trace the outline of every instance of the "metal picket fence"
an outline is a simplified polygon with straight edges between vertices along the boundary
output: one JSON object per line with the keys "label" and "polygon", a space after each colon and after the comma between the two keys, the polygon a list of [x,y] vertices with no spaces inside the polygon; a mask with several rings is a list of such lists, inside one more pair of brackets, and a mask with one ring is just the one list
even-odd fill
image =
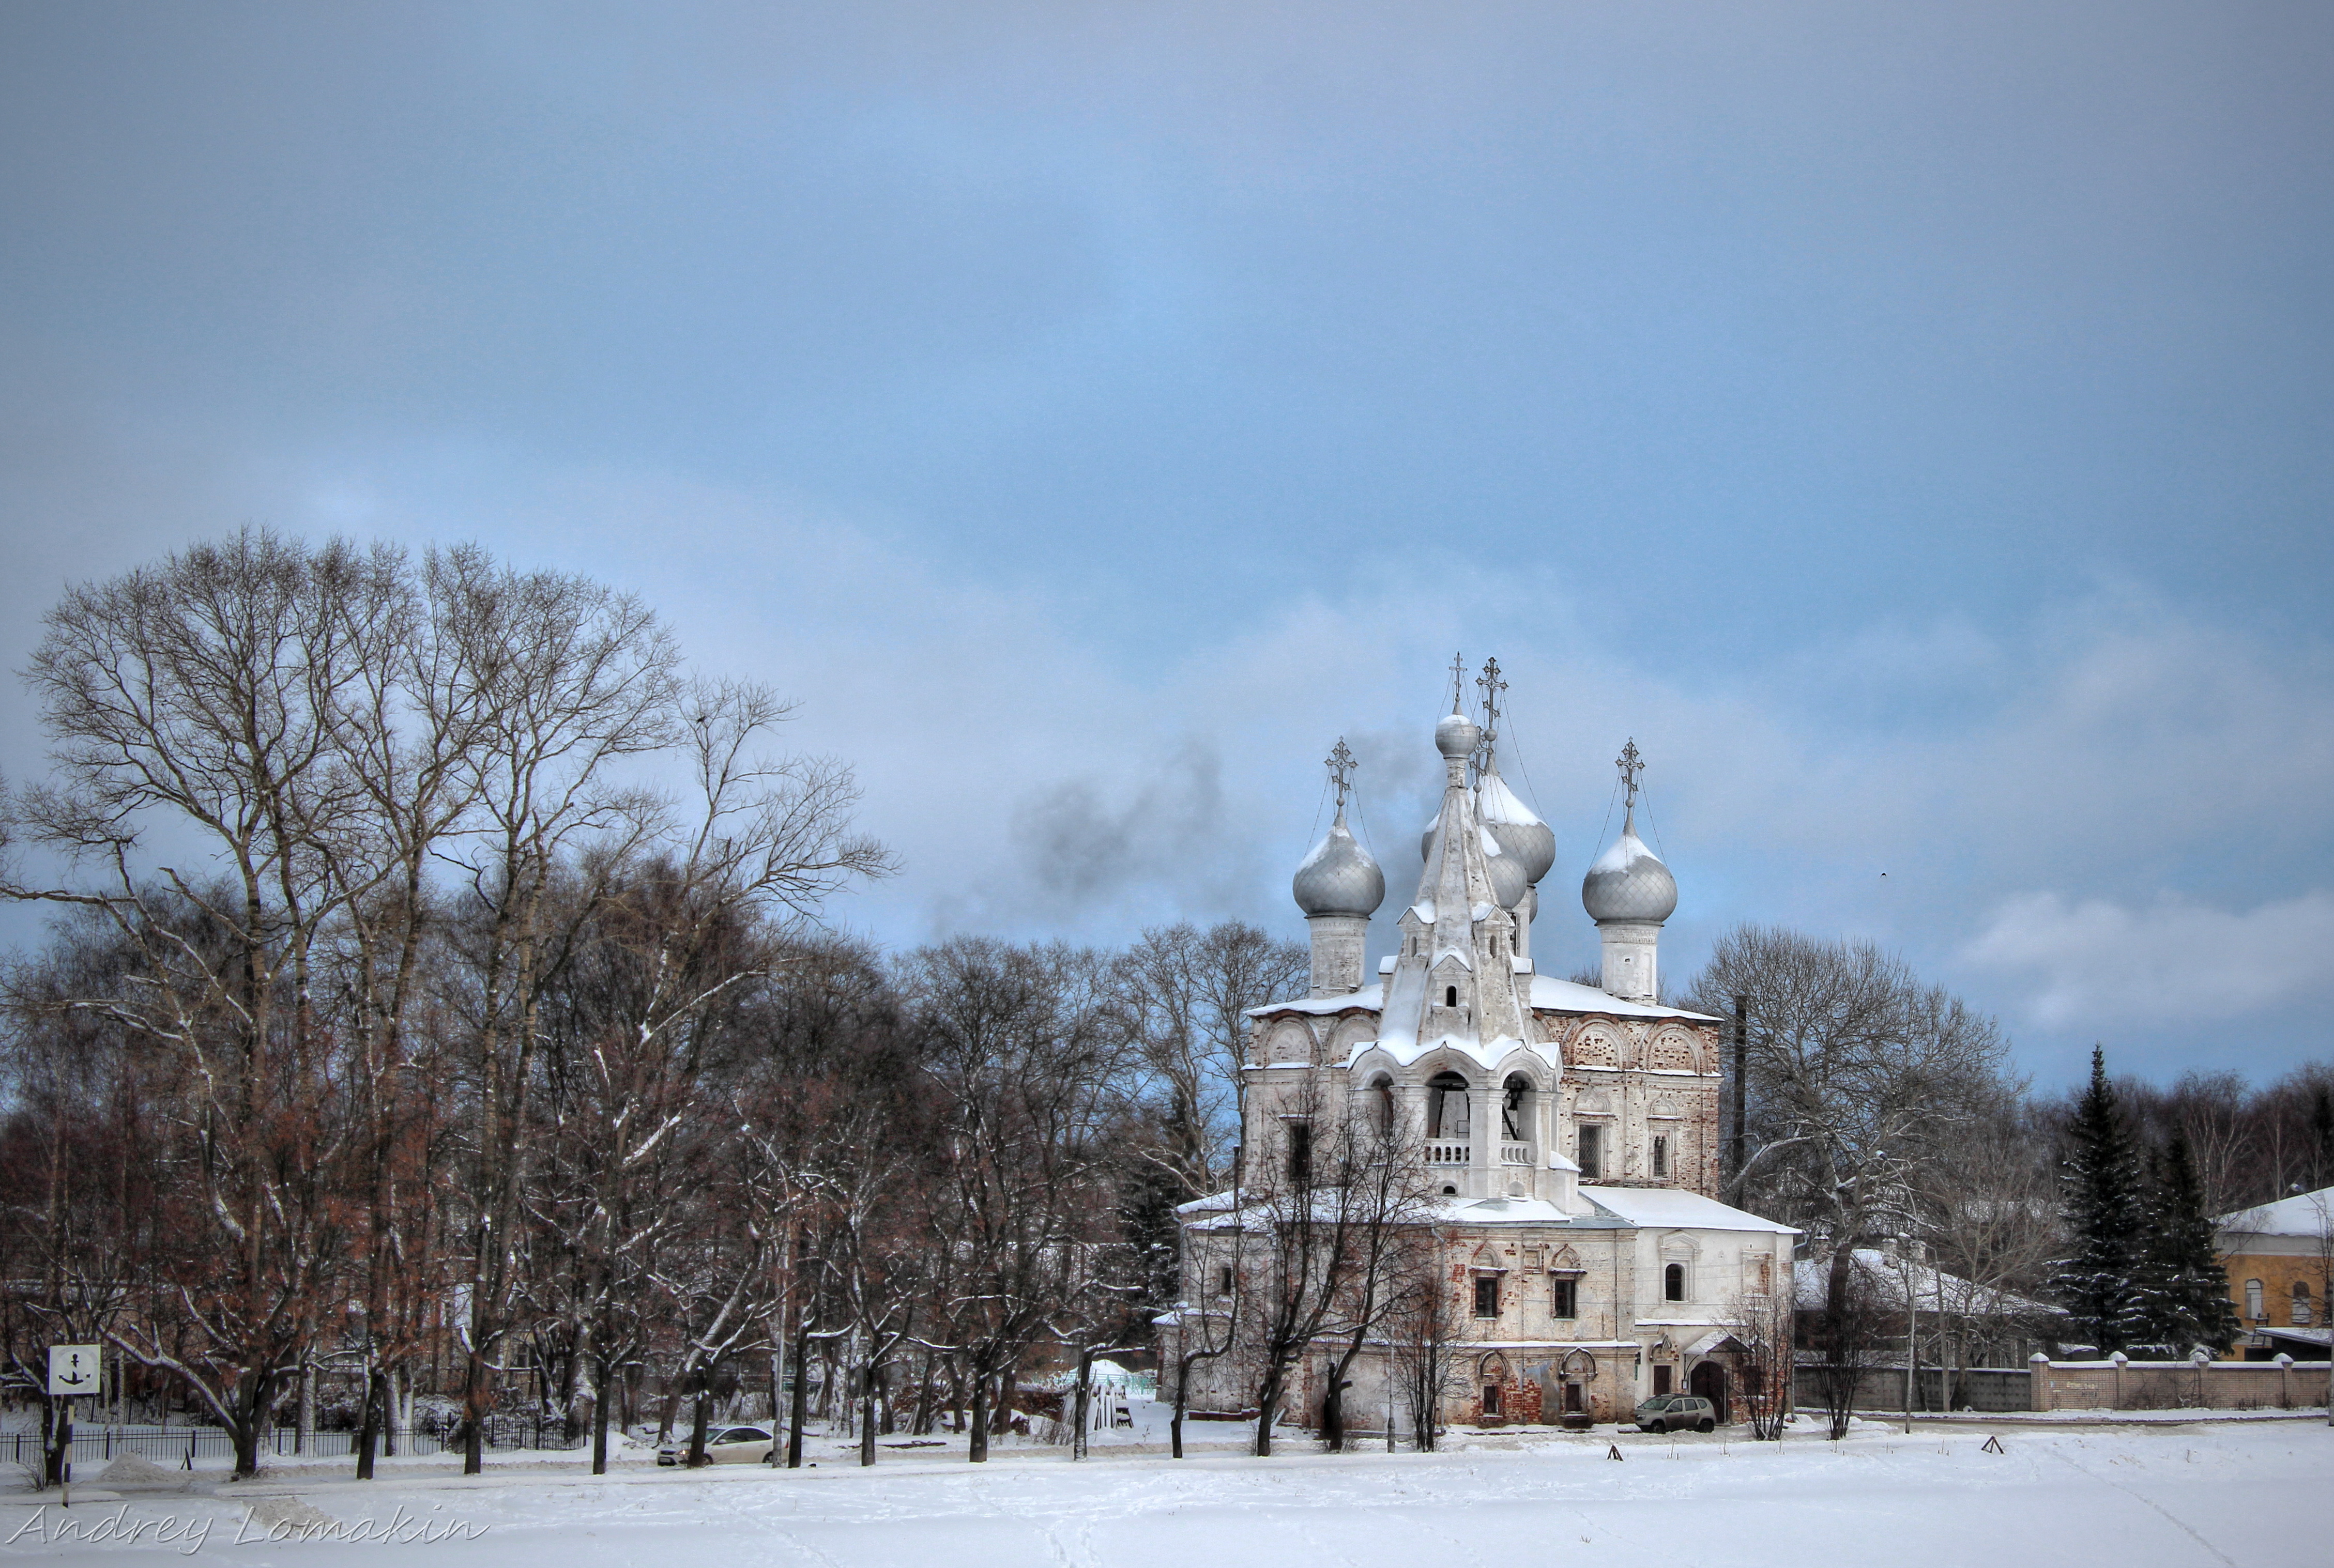
{"label": "metal picket fence", "polygon": [[[233,1437],[222,1429],[205,1427],[114,1426],[95,1427],[76,1423],[72,1455],[77,1472],[94,1462],[100,1466],[125,1453],[137,1453],[152,1462],[190,1469],[207,1459],[232,1459]],[[496,1415],[485,1422],[484,1446],[490,1450],[571,1449],[582,1447],[585,1439],[569,1439],[560,1420],[535,1416]],[[342,1430],[313,1431],[303,1445],[294,1429],[278,1426],[268,1433],[262,1448],[274,1457],[327,1459],[354,1457],[357,1433]],[[400,1442],[401,1452],[425,1457],[460,1450],[459,1428],[448,1422],[444,1428],[419,1427]],[[0,1433],[0,1463],[38,1467],[45,1447],[38,1431]]]}

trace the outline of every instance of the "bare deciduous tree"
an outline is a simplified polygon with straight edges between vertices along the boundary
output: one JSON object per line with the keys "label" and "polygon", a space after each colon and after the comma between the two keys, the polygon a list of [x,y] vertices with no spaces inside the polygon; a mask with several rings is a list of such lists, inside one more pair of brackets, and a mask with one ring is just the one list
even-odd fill
{"label": "bare deciduous tree", "polygon": [[1815,1359],[1800,1374],[1811,1381],[1827,1419],[1828,1438],[1835,1440],[1846,1438],[1864,1381],[1881,1354],[1886,1313],[1869,1270],[1856,1266],[1852,1252],[1844,1258],[1836,1257],[1826,1273],[1828,1284],[1824,1306],[1810,1314],[1808,1340]]}
{"label": "bare deciduous tree", "polygon": [[1286,1405],[1291,1375],[1300,1360],[1326,1335],[1345,1336],[1338,1379],[1387,1307],[1401,1272],[1400,1232],[1423,1221],[1424,1202],[1419,1166],[1405,1155],[1394,1130],[1355,1121],[1327,1102],[1316,1079],[1308,1074],[1307,1085],[1280,1108],[1270,1140],[1247,1162],[1244,1227],[1253,1233],[1253,1264],[1247,1278],[1257,1371],[1255,1453],[1270,1455],[1273,1427]]}
{"label": "bare deciduous tree", "polygon": [[54,745],[55,781],[18,795],[13,813],[27,837],[70,856],[93,880],[70,888],[10,883],[8,894],[101,910],[140,958],[135,983],[88,1002],[169,1053],[188,1096],[185,1128],[204,1186],[171,1293],[191,1342],[130,1323],[114,1332],[125,1352],[183,1378],[235,1438],[238,1474],[256,1468],[258,1438],[315,1313],[320,1268],[340,1248],[339,1215],[321,1177],[346,1147],[316,1111],[341,1092],[314,988],[319,939],[353,890],[334,874],[327,847],[358,803],[342,747],[362,713],[365,669],[389,656],[402,565],[393,552],[333,544],[313,552],[270,534],[248,531],[222,545],[198,547],[106,582],[75,586],[51,612],[29,673]]}
{"label": "bare deciduous tree", "polygon": [[1787,1287],[1769,1292],[1738,1294],[1727,1308],[1727,1327],[1739,1349],[1736,1360],[1738,1398],[1755,1440],[1779,1440],[1792,1407],[1795,1317],[1793,1296]]}
{"label": "bare deciduous tree", "polygon": [[1237,1349],[1243,1323],[1239,1306],[1246,1296],[1246,1227],[1239,1192],[1235,1191],[1230,1207],[1221,1218],[1184,1233],[1184,1246],[1198,1249],[1184,1273],[1199,1284],[1200,1300],[1182,1299],[1174,1308],[1174,1354],[1168,1386],[1172,1388],[1171,1452],[1173,1458],[1184,1458],[1183,1440],[1192,1378],[1206,1365],[1224,1358]]}
{"label": "bare deciduous tree", "polygon": [[1448,1239],[1431,1227],[1418,1227],[1406,1232],[1402,1271],[1394,1293],[1387,1319],[1391,1371],[1410,1414],[1414,1448],[1430,1453],[1437,1448],[1441,1407],[1463,1386],[1459,1353],[1466,1322],[1455,1282],[1447,1276],[1443,1261]]}
{"label": "bare deciduous tree", "polygon": [[[432,553],[417,573],[401,552],[251,533],[65,595],[28,672],[57,748],[53,779],[9,796],[0,839],[72,862],[53,883],[10,870],[0,894],[65,906],[108,930],[111,962],[53,1007],[114,1030],[177,1147],[152,1159],[171,1178],[155,1202],[167,1217],[109,1336],[145,1364],[177,1377],[235,1437],[238,1471],[249,1472],[284,1379],[333,1359],[365,1388],[362,1474],[383,1421],[396,1441],[411,1409],[410,1363],[451,1313],[463,1318],[468,1467],[476,1470],[501,1347],[517,1323],[526,1231],[551,1213],[529,1181],[532,1159],[551,1146],[531,1108],[553,991],[575,998],[586,932],[602,957],[629,941],[637,959],[601,1000],[625,1005],[593,1042],[621,1170],[661,1152],[702,1088],[702,1022],[763,973],[749,953],[845,882],[888,870],[885,852],[847,825],[855,794],[847,768],[819,759],[757,760],[749,749],[787,709],[757,688],[679,681],[671,639],[639,603],[579,578],[506,571],[473,549]],[[693,812],[613,778],[616,765],[661,749],[679,755],[697,787]],[[582,1212],[605,1219],[604,1181]]]}
{"label": "bare deciduous tree", "polygon": [[938,1101],[938,1198],[932,1218],[950,1286],[933,1327],[933,1344],[961,1358],[972,1393],[971,1460],[986,1459],[990,1413],[1009,1395],[1015,1371],[1085,1271],[1080,1250],[1099,1240],[1113,1211],[1103,1182],[1110,1165],[1104,1138],[1124,1110],[1124,1035],[1099,957],[1059,945],[1025,948],[978,938],[959,938],[911,955],[902,972]]}
{"label": "bare deciduous tree", "polygon": [[1723,935],[1693,987],[1692,1005],[1713,1013],[1731,1012],[1734,997],[1746,998],[1749,1021],[1748,1147],[1731,1189],[1736,1202],[1807,1230],[1814,1249],[1833,1258],[1827,1308],[1847,1321],[1848,1258],[1860,1241],[1876,1236],[1911,1236],[1921,1232],[1920,1192],[1953,1144],[2001,1101],[2004,1043],[1995,1024],[1940,988],[1923,985],[1905,965],[1869,944],[1825,942],[1779,929],[1745,925]]}
{"label": "bare deciduous tree", "polygon": [[492,1406],[499,1344],[512,1329],[520,1216],[531,1144],[526,1135],[543,1005],[578,927],[596,907],[597,879],[615,872],[647,832],[654,803],[611,783],[612,764],[665,746],[674,737],[678,654],[669,632],[642,604],[583,579],[548,573],[502,572],[482,578],[458,602],[460,629],[476,640],[471,661],[495,681],[494,722],[465,759],[476,780],[463,915],[456,931],[468,974],[468,1104],[465,1188],[471,1198],[464,1334],[465,1473],[483,1468],[483,1423]]}
{"label": "bare deciduous tree", "polygon": [[1232,1179],[1228,1150],[1241,1127],[1239,1063],[1247,1033],[1247,1009],[1300,994],[1310,957],[1305,946],[1274,939],[1253,925],[1227,921],[1202,930],[1187,923],[1147,929],[1116,968],[1118,989],[1155,1099],[1160,1134],[1154,1156],[1174,1174],[1186,1198],[1201,1196]]}

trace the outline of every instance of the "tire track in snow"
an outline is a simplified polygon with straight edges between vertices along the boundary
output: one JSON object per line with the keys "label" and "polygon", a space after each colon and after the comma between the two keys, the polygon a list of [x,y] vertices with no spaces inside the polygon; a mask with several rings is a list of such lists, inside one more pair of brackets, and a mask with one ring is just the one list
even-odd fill
{"label": "tire track in snow", "polygon": [[2189,1536],[2227,1568],[2240,1568],[2237,1563],[2195,1529],[2152,1499],[2105,1476],[2094,1472],[2064,1453],[2054,1449],[2054,1456],[2078,1472],[2144,1505]]}

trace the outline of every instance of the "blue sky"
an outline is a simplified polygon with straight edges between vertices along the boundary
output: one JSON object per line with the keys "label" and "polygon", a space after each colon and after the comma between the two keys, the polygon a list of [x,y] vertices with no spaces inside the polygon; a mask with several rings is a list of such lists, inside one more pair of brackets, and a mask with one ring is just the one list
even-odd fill
{"label": "blue sky", "polygon": [[[1538,946],[1562,967],[1594,951],[1571,891],[1608,822],[1612,755],[1634,735],[1683,899],[1665,951],[1673,976],[1737,919],[1881,939],[2003,1017],[2039,1081],[2067,1081],[2095,1038],[2133,1069],[2277,1071],[2334,1048],[2333,693],[2328,508],[2334,493],[2334,12],[2305,5],[1760,5],[121,6],[16,3],[0,11],[0,639],[19,668],[57,588],[243,525],[487,544],[509,559],[582,569],[649,595],[707,667],[767,678],[804,701],[795,741],[858,763],[867,825],[902,850],[905,874],[834,912],[889,942],[968,929],[1118,941],[1152,920],[1239,915],[1300,934],[1285,881],[1317,827],[1320,756],[1341,733],[1363,754],[1365,821],[1398,888],[1435,779],[1427,736],[1452,650],[1508,667],[1519,780],[1559,834]],[[37,772],[42,746],[23,693],[0,689],[0,767]]]}

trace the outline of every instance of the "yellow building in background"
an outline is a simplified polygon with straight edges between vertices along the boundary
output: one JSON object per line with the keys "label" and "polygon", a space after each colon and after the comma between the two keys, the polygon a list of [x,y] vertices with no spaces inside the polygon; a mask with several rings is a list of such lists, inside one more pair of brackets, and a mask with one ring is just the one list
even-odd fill
{"label": "yellow building in background", "polygon": [[2328,1303],[2330,1264],[2334,1264],[2334,1186],[2222,1217],[2215,1221],[2215,1242],[2228,1277],[2231,1297],[2245,1328],[2236,1345],[2246,1360],[2269,1360],[2282,1352],[2300,1360],[2326,1360],[2329,1355]]}

